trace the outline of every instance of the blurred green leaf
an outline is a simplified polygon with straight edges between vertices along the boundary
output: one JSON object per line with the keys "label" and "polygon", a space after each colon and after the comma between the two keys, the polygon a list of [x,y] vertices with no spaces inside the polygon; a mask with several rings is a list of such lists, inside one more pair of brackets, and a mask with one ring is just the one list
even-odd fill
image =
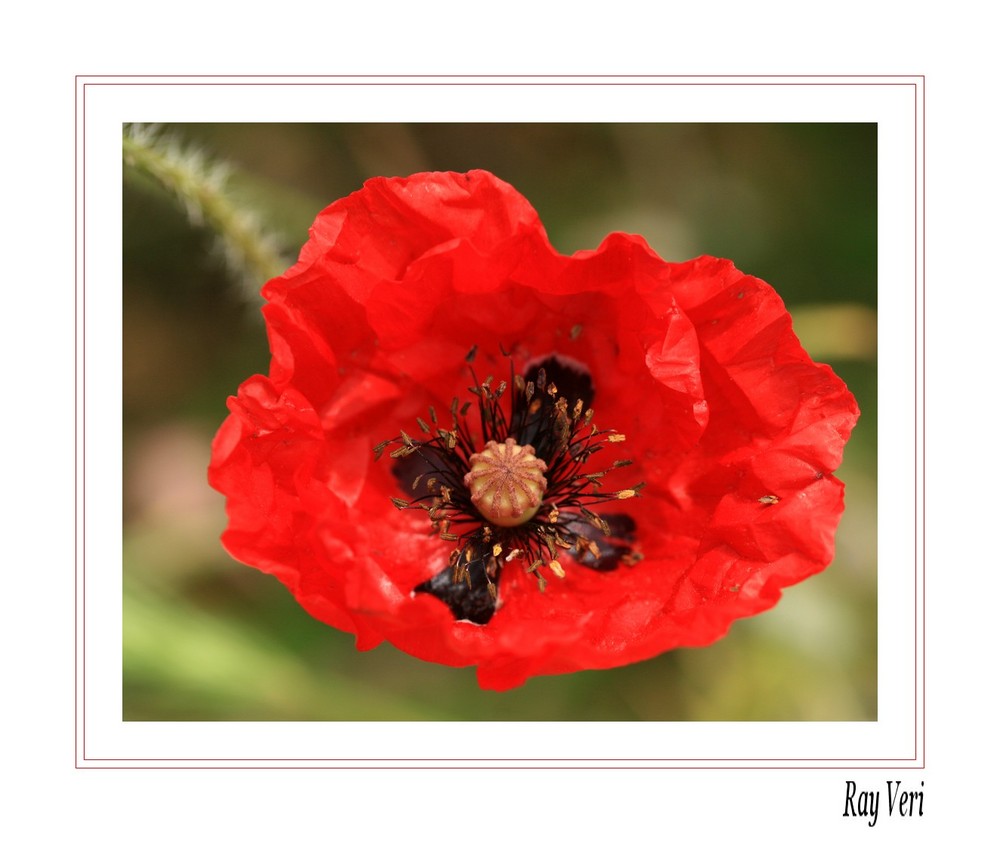
{"label": "blurred green leaf", "polygon": [[[197,719],[254,720],[312,719],[317,720],[421,720],[434,718],[434,710],[403,700],[385,697],[378,689],[338,675],[332,666],[321,676],[292,653],[263,637],[251,627],[228,618],[212,617],[192,605],[158,595],[126,578],[123,620],[123,655],[126,683],[123,717],[127,720]],[[169,694],[159,694],[157,690],[169,690]]]}

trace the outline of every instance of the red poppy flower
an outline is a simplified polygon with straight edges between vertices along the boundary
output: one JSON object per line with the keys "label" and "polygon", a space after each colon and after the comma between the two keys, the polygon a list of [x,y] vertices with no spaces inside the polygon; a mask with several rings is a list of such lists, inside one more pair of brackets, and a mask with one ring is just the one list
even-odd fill
{"label": "red poppy flower", "polygon": [[360,650],[388,641],[416,657],[455,666],[476,665],[483,688],[508,689],[535,675],[620,666],[681,646],[705,645],[723,636],[733,621],[771,608],[784,588],[822,570],[832,559],[835,528],[843,508],[843,486],[832,474],[859,413],[852,395],[827,366],[812,362],[793,334],[789,315],[773,288],[716,257],[666,264],[638,236],[613,233],[595,250],[564,256],[552,250],[536,212],[512,187],[484,171],[376,179],[321,212],[296,265],[263,288],[272,361],[269,374],[252,376],[241,386],[214,441],[209,481],[229,499],[224,545],[237,559],[278,577],[313,616],[355,635]]}

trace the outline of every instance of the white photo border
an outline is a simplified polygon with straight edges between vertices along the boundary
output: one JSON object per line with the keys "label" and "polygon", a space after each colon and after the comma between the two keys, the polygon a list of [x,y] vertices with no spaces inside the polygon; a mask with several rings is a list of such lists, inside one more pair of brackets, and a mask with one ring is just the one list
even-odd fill
{"label": "white photo border", "polygon": [[[919,76],[700,77],[682,76],[524,77],[310,77],[80,76],[76,86],[77,533],[76,552],[76,766],[83,768],[836,768],[923,768],[924,738],[924,591],[923,522],[924,78]],[[444,734],[423,723],[345,722],[264,723],[130,722],[122,721],[122,560],[121,127],[125,122],[438,122],[862,122],[878,124],[879,475],[878,588],[878,721],[821,723],[452,723]],[[459,749],[476,746],[483,757],[467,758]]]}

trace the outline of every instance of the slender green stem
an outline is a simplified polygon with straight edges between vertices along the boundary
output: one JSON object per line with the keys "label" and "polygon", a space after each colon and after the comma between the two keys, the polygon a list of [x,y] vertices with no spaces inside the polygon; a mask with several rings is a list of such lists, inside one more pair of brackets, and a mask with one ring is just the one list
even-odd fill
{"label": "slender green stem", "polygon": [[264,232],[264,226],[256,214],[239,204],[227,187],[231,170],[227,165],[211,160],[201,152],[148,125],[131,124],[126,127],[123,137],[123,160],[125,165],[153,179],[179,200],[192,224],[205,227],[214,232],[229,270],[240,282],[247,296],[256,300],[261,285],[269,279],[283,272],[289,262],[282,256],[276,237]]}

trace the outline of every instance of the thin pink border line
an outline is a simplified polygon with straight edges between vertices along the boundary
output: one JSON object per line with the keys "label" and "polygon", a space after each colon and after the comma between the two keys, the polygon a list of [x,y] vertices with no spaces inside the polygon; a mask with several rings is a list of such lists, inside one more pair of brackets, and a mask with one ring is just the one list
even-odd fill
{"label": "thin pink border line", "polygon": [[[85,314],[86,314],[85,229],[85,217],[86,185],[85,185],[85,167],[81,167],[81,160],[85,160],[86,88],[94,84],[95,86],[139,86],[153,84],[158,86],[217,86],[218,85],[263,86],[399,85],[399,86],[474,86],[487,83],[490,87],[574,85],[579,87],[630,86],[630,87],[642,86],[688,85],[689,86],[779,87],[825,86],[824,87],[877,86],[878,87],[914,86],[914,200],[915,275],[914,274],[915,298],[926,305],[926,284],[922,290],[919,285],[920,268],[926,269],[926,231],[924,227],[924,241],[917,247],[916,239],[921,229],[921,222],[926,225],[926,196],[924,191],[924,201],[920,202],[921,184],[917,182],[918,171],[926,178],[926,148],[923,157],[919,155],[918,139],[922,137],[926,144],[926,76],[918,75],[874,75],[870,77],[848,74],[847,76],[823,75],[823,76],[800,76],[800,79],[849,79],[849,78],[906,79],[910,82],[829,82],[829,83],[800,82],[630,82],[601,83],[601,82],[573,82],[573,83],[536,82],[462,83],[423,83],[423,82],[357,83],[357,82],[197,82],[125,83],[126,82],[90,83],[82,80],[93,78],[80,74],[75,77],[77,88],[82,88],[82,94],[78,91],[74,109],[74,125],[77,137],[74,140],[77,153],[75,167],[77,175],[74,197],[77,198],[77,190],[81,190],[85,212],[81,214],[80,223],[83,229],[83,244],[78,243],[77,227],[74,228],[74,244],[77,248],[78,266],[75,268],[74,277],[77,284],[74,292],[75,311],[83,323],[74,326],[74,338],[82,338],[85,344]],[[926,651],[922,652],[924,672],[917,678],[917,668],[919,664],[916,646],[921,641],[926,649],[926,557],[924,552],[924,569],[921,581],[918,581],[919,555],[915,560],[914,583],[922,582],[925,592],[921,596],[924,626],[923,632],[918,630],[917,600],[915,595],[914,616],[914,756],[908,759],[903,758],[836,760],[831,761],[904,762],[917,760],[920,748],[919,740],[922,734],[924,758],[920,766],[898,766],[904,769],[926,769]],[[86,596],[85,553],[80,560],[80,551],[75,549],[75,562],[74,584],[77,602],[74,607],[74,621],[78,621],[81,610],[77,607],[82,597],[83,649],[79,650],[80,640],[75,641],[81,657],[74,667],[74,691],[83,722],[83,756],[77,756],[76,768],[110,768],[112,766],[88,766],[79,764],[82,761],[133,761],[127,758],[86,757],[86,664],[85,636],[86,637],[85,623],[86,623],[85,595]],[[78,457],[74,477],[77,478],[77,471],[85,486],[85,345],[82,351],[78,347],[73,350],[79,379],[75,381],[74,409],[82,408],[84,416],[77,416],[75,424],[78,424],[84,445],[83,452],[80,454],[79,441],[75,441],[75,455]],[[718,768],[708,766],[635,766],[635,769],[750,770],[791,769],[844,770],[850,768],[837,766],[723,766]],[[632,80],[659,79],[729,78],[724,76],[711,76],[658,77],[639,76],[640,77],[622,76],[622,77],[594,76],[563,77],[489,76],[490,77],[464,76],[464,77],[440,76],[417,77],[422,78],[448,78],[477,79],[477,78],[511,79],[512,78],[581,78],[581,79],[622,78]],[[915,495],[915,541],[919,551],[926,551],[926,518],[919,531],[916,524],[917,509],[925,513],[926,484]],[[77,527],[77,541],[82,541],[85,549],[85,495],[80,495],[79,486],[73,491],[75,500],[79,495],[78,507],[74,507],[74,526]],[[914,381],[916,387],[919,383],[926,389],[926,373],[917,373],[918,361],[926,365],[926,348],[918,349],[919,336],[916,333],[917,326],[915,323],[914,366],[915,366]],[[918,435],[917,414],[926,421],[926,392],[921,392],[920,401],[915,403],[914,431],[916,440]],[[416,769],[415,766],[336,766],[333,769]],[[162,79],[197,78],[192,75],[168,76],[132,76],[104,75],[97,78],[162,78]],[[915,449],[915,486],[919,480],[916,461],[918,452],[926,459],[926,443],[922,438]],[[406,79],[413,77],[381,76],[320,77],[321,79],[364,79],[364,78]],[[76,753],[80,750],[79,719],[74,719],[74,744]],[[81,97],[83,99],[83,132],[80,134],[78,109]],[[209,761],[198,757],[176,759],[164,758],[155,761]],[[247,78],[258,79],[248,75],[207,77],[213,79]],[[185,769],[185,766],[148,766],[150,769]],[[83,696],[79,696],[78,675],[83,664],[82,680]],[[481,766],[488,769],[517,769],[516,766]],[[918,723],[921,697],[924,705],[924,719]],[[592,769],[627,769],[628,766],[603,766]],[[748,79],[785,78],[780,76],[747,76]],[[263,769],[292,769],[290,766],[261,766]],[[591,765],[567,766],[565,769],[591,769]],[[926,311],[921,314],[921,324],[924,331],[926,328]],[[547,766],[528,766],[529,769],[562,769]],[[303,769],[326,769],[328,766],[302,766]],[[385,761],[384,759],[351,759],[347,761]],[[257,766],[231,766],[233,769],[251,769]],[[215,766],[197,766],[195,769],[214,769]],[[428,766],[428,769],[446,769],[447,766]],[[678,761],[711,761],[719,760],[683,759]],[[83,515],[83,524],[78,523],[80,507]],[[121,766],[129,769],[145,768],[147,766]],[[475,769],[473,766],[456,766],[456,769]],[[79,213],[79,201],[74,208],[74,215]],[[281,78],[308,79],[317,77],[292,77]],[[650,759],[649,762],[678,760]],[[79,635],[79,622],[75,628],[75,636]],[[552,761],[547,759],[513,761]],[[84,388],[80,397],[78,394],[82,383]],[[79,586],[80,574],[82,572],[82,587]],[[744,761],[763,761],[751,758]],[[278,759],[272,761],[297,761]],[[592,761],[582,757],[580,761]],[[430,761],[417,758],[415,761]],[[507,761],[502,759],[485,761]],[[639,761],[626,759],[621,761]],[[469,761],[484,761],[484,760],[469,760]]]}
{"label": "thin pink border line", "polygon": [[[923,625],[915,642],[921,644],[922,670],[920,677],[920,688],[916,689],[915,702],[922,696],[923,718],[920,723],[924,766],[926,767],[926,581],[926,335],[926,90],[925,79],[921,76],[922,81],[918,96],[915,88],[915,163],[919,161],[920,184],[916,184],[917,169],[915,165],[915,188],[914,201],[915,209],[914,232],[915,245],[920,234],[919,254],[915,254],[915,288],[920,291],[921,313],[920,335],[915,335],[915,347],[919,338],[923,339],[923,346],[915,349],[914,361],[915,371],[915,388],[918,380],[921,386],[919,407],[915,407],[914,432],[915,441],[919,444],[924,482],[921,487],[915,477],[915,489],[919,491],[919,505],[915,499],[915,548],[920,549],[923,567],[920,573],[922,591],[921,598],[921,616]],[[924,520],[918,534],[916,518],[918,506]],[[923,422],[924,438],[919,437],[918,419]],[[920,143],[919,150],[916,143],[919,137]]]}
{"label": "thin pink border line", "polygon": [[186,78],[209,79],[229,78],[238,79],[368,79],[431,79],[435,78],[448,79],[787,79],[925,79],[923,74],[749,74],[738,76],[723,74],[498,74],[273,74],[141,74],[76,74],[75,79],[100,78]]}
{"label": "thin pink border line", "polygon": [[74,658],[74,751],[78,758],[86,759],[85,735],[86,713],[86,489],[86,277],[86,216],[85,212],[86,180],[86,133],[80,129],[85,125],[86,87],[84,83],[82,93],[74,99],[74,146],[78,153],[75,158],[74,213],[74,240],[76,260],[74,271],[74,479],[74,639],[79,659]]}
{"label": "thin pink border line", "polygon": [[77,766],[81,770],[175,770],[179,771],[202,770],[334,770],[373,771],[398,770],[402,771],[419,770],[490,770],[494,771],[577,770],[596,770],[619,771],[623,770],[650,771],[682,770],[695,771],[757,771],[820,770],[841,771],[864,770],[921,770],[921,768],[875,767],[853,767],[849,766],[830,768],[815,766],[750,766],[744,767],[706,766],[694,768],[687,766],[554,766],[547,765],[529,766],[434,766],[382,765],[360,766],[226,766],[220,765],[196,766]]}
{"label": "thin pink border line", "polygon": [[300,81],[278,82],[182,82],[166,81],[162,82],[86,82],[83,86],[108,87],[215,87],[238,86],[267,87],[330,87],[334,86],[349,87],[659,87],[676,86],[699,87],[916,87],[916,82],[829,82],[825,83],[805,82],[664,82],[658,81],[640,82],[415,82],[384,81],[374,82],[308,82]]}
{"label": "thin pink border line", "polygon": [[[185,762],[240,762],[244,761],[263,762],[315,762],[319,763],[372,762],[377,763],[394,762],[509,762],[514,763],[539,762],[631,762],[670,763],[705,762],[711,763],[734,762],[769,762],[773,760],[762,758],[741,759],[657,758],[611,757],[551,758],[489,758],[383,757],[372,759],[362,757],[324,758],[292,757],[87,757],[86,762],[130,762],[134,761]],[[834,758],[829,760],[785,758],[772,761],[786,763],[823,761],[853,763],[869,763],[865,765],[830,765],[803,766],[790,764],[782,766],[791,769],[806,767],[835,770],[868,767],[874,770],[894,768],[910,770],[923,769],[926,765],[912,766],[889,766],[880,763],[916,761],[908,758],[860,758],[854,759]],[[765,769],[773,766],[767,765],[754,766],[734,764],[697,766],[677,764],[673,765],[635,765],[636,768],[653,767],[666,767],[689,768],[696,770],[709,767],[718,767],[733,770],[754,767]],[[580,764],[561,767],[586,769],[592,767],[603,767]],[[318,763],[314,766],[306,765],[302,767],[327,767]],[[616,768],[625,766],[609,765],[604,767]],[[514,765],[505,765],[498,768],[517,767]]]}
{"label": "thin pink border line", "polygon": [[687,770],[691,771],[750,770],[829,770],[833,771],[852,770],[922,770],[924,767],[878,766],[839,766],[835,767],[813,766],[711,766],[628,765],[598,766],[519,765],[501,766],[475,765],[373,765],[361,766],[339,765],[299,765],[265,766],[256,765],[160,766],[149,765],[139,766],[78,766],[77,769],[88,770],[297,770],[354,770],[358,771],[405,770],[494,770],[498,771],[539,770]]}

